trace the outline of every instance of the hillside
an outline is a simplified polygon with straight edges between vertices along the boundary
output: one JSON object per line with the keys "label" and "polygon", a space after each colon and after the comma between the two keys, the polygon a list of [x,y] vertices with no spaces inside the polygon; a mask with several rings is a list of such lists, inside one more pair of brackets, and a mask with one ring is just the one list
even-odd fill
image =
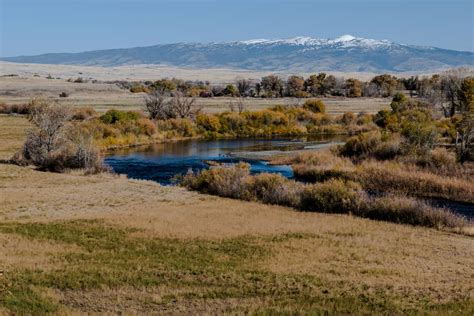
{"label": "hillside", "polygon": [[423,47],[400,44],[385,40],[366,39],[349,35],[344,35],[334,39],[318,39],[307,37],[300,37],[272,40],[262,39],[232,42],[158,44],[154,46],[90,51],[78,53],[56,53],[33,56],[24,56],[4,58],[1,60],[20,63],[58,64],[113,67],[124,65],[151,64],[197,68],[228,68],[263,71],[287,71],[304,72],[327,71],[362,72],[375,72],[432,71],[455,67],[474,65],[474,53],[457,51],[431,47]]}

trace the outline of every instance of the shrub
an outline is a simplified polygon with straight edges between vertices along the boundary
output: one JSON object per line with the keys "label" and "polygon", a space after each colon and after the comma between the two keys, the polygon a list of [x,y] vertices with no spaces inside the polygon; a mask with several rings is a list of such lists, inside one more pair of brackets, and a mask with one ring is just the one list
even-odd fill
{"label": "shrub", "polygon": [[318,113],[311,115],[309,120],[312,124],[317,125],[326,125],[332,123],[332,120],[330,116],[326,114]]}
{"label": "shrub", "polygon": [[428,171],[419,170],[406,164],[402,166],[400,164],[392,162],[366,162],[361,165],[352,176],[352,180],[360,182],[364,189],[377,192],[384,191],[413,196],[442,198],[470,203],[474,203],[474,189],[469,180],[462,179],[458,177],[451,177],[441,176]]}
{"label": "shrub", "polygon": [[70,125],[66,132],[67,148],[62,153],[58,155],[64,162],[58,170],[58,165],[57,160],[54,164],[57,171],[62,171],[66,169],[85,169],[86,173],[97,173],[107,171],[107,167],[104,165],[102,156],[95,144],[93,133],[85,128],[77,125]]}
{"label": "shrub", "polygon": [[346,142],[341,149],[340,153],[344,156],[351,157],[366,157],[370,155],[380,144],[382,140],[381,139],[381,134],[377,131],[373,131],[375,132],[364,133],[354,137],[349,138]]}
{"label": "shrub", "polygon": [[113,109],[108,111],[99,118],[103,123],[110,124],[114,124],[118,122],[134,121],[138,120],[140,116],[139,113],[131,111],[127,111],[113,110]]}
{"label": "shrub", "polygon": [[219,132],[220,128],[221,130],[221,125],[220,121],[218,117],[214,115],[210,115],[202,114],[197,116],[196,122],[197,126],[205,131],[215,132]]}
{"label": "shrub", "polygon": [[82,108],[74,109],[72,115],[71,119],[74,120],[83,121],[94,117],[98,114],[97,113],[93,108],[89,107],[84,107]]}
{"label": "shrub", "polygon": [[148,136],[151,136],[155,134],[157,130],[156,126],[153,122],[146,118],[140,118],[137,122],[137,126],[138,126],[140,130],[140,134],[144,134]]}
{"label": "shrub", "polygon": [[167,133],[167,137],[173,138],[174,137],[192,137],[196,135],[196,131],[195,126],[189,119],[171,119],[164,121],[157,121],[157,130]]}
{"label": "shrub", "polygon": [[189,172],[183,179],[182,184],[190,189],[210,194],[250,201],[260,201],[264,203],[290,206],[305,211],[309,211],[333,213],[347,213],[362,217],[391,222],[440,228],[461,228],[467,224],[463,218],[442,209],[432,207],[423,202],[416,199],[391,195],[380,197],[368,197],[358,183],[333,179],[318,184],[304,184],[286,179],[279,175],[263,174],[251,176],[249,172],[249,164],[240,163],[234,166],[217,166],[196,174]]}
{"label": "shrub", "polygon": [[346,112],[342,115],[341,120],[341,122],[345,125],[350,125],[355,123],[357,118],[356,117],[354,113],[350,112]]}
{"label": "shrub", "polygon": [[359,113],[358,113],[356,122],[358,126],[359,125],[363,125],[368,124],[372,122],[374,118],[373,115],[362,112],[361,112]]}
{"label": "shrub", "polygon": [[135,93],[150,93],[150,89],[149,88],[144,86],[145,85],[136,85],[131,88],[130,87],[130,92]]}
{"label": "shrub", "polygon": [[444,209],[433,207],[425,202],[415,199],[407,197],[388,195],[388,196],[372,198],[367,200],[364,207],[359,212],[360,216],[372,219],[412,225],[439,228],[453,228],[462,227],[467,224],[465,219],[451,212]]}
{"label": "shrub", "polygon": [[426,155],[417,157],[415,161],[416,164],[433,172],[439,174],[444,174],[448,175],[456,174],[462,169],[457,162],[456,153],[449,151],[445,148],[436,148],[428,152]]}
{"label": "shrub", "polygon": [[219,119],[221,126],[222,133],[226,134],[230,134],[234,136],[249,136],[248,126],[248,122],[246,118],[242,115],[237,113],[226,112],[228,113],[223,113],[219,115]]}
{"label": "shrub", "polygon": [[251,189],[252,194],[256,194],[256,199],[262,201],[263,203],[297,207],[300,203],[300,198],[303,185],[296,182],[291,182],[284,177],[278,174],[259,174],[253,178],[253,181]]}
{"label": "shrub", "polygon": [[300,208],[306,211],[312,211],[338,213],[348,213],[357,211],[361,202],[361,186],[354,182],[345,182],[340,180],[332,179],[325,182],[307,186],[302,192]]}
{"label": "shrub", "polygon": [[199,174],[188,173],[183,180],[183,185],[195,190],[224,197],[229,197],[244,200],[253,200],[254,198],[253,194],[250,190],[251,186],[249,182],[249,165],[245,163],[239,163],[234,166],[228,167],[223,167],[223,166],[212,168],[208,170],[204,170]]}
{"label": "shrub", "polygon": [[18,114],[25,115],[30,113],[32,105],[31,104],[16,104],[8,105],[2,102],[1,104],[0,102],[0,113],[5,114]]}
{"label": "shrub", "polygon": [[393,159],[400,155],[401,153],[401,142],[399,138],[400,137],[392,137],[392,138],[386,141],[384,141],[378,144],[375,148],[372,153],[372,156],[379,160],[388,160]]}
{"label": "shrub", "polygon": [[404,151],[408,154],[424,155],[431,149],[433,148],[436,142],[438,135],[434,124],[412,121],[404,121],[402,127],[401,134],[403,137],[403,147]]}
{"label": "shrub", "polygon": [[351,172],[352,174],[355,168],[350,159],[340,157],[335,155],[328,151],[321,151],[323,152],[305,153],[300,154],[288,161],[284,162],[292,165],[295,178],[301,180],[311,182],[320,182],[332,179],[350,179]]}
{"label": "shrub", "polygon": [[305,98],[310,97],[310,93],[309,93],[305,91],[297,91],[294,93],[294,97],[299,98]]}
{"label": "shrub", "polygon": [[199,97],[204,98],[208,98],[213,97],[213,95],[212,91],[210,91],[206,89],[207,90],[203,90],[199,93]]}
{"label": "shrub", "polygon": [[234,97],[240,94],[238,90],[234,85],[230,84],[227,84],[225,88],[222,93],[227,96],[231,96]]}
{"label": "shrub", "polygon": [[373,120],[375,124],[382,128],[387,129],[394,131],[398,130],[398,117],[391,112],[391,111],[384,109],[385,110],[381,110],[374,116]]}
{"label": "shrub", "polygon": [[303,108],[308,110],[314,113],[325,113],[325,105],[321,100],[311,99],[304,102]]}
{"label": "shrub", "polygon": [[403,110],[404,110],[404,104],[408,102],[408,98],[402,93],[399,92],[395,94],[390,105],[393,112],[399,112]]}
{"label": "shrub", "polygon": [[32,164],[43,170],[62,172],[68,169],[84,169],[88,172],[98,172],[104,170],[101,157],[99,152],[94,145],[94,138],[91,131],[69,122],[70,114],[68,110],[57,106],[52,106],[48,104],[42,104],[31,108],[30,120],[34,127],[27,131],[27,138],[22,150],[12,159],[19,164]]}

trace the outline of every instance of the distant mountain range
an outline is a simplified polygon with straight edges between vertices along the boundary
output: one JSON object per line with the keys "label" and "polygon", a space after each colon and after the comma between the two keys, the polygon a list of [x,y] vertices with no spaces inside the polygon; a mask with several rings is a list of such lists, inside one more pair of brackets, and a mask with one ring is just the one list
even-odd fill
{"label": "distant mountain range", "polygon": [[57,64],[100,66],[113,66],[143,64],[157,64],[181,67],[200,68],[233,68],[266,71],[285,71],[304,72],[327,71],[358,72],[377,72],[432,71],[463,66],[474,67],[474,53],[435,48],[400,44],[385,40],[376,40],[345,35],[332,39],[319,39],[307,37],[299,37],[273,40],[261,39],[231,42],[158,44],[154,46],[90,51],[78,53],[54,53],[32,56],[7,57],[0,60],[21,63]]}

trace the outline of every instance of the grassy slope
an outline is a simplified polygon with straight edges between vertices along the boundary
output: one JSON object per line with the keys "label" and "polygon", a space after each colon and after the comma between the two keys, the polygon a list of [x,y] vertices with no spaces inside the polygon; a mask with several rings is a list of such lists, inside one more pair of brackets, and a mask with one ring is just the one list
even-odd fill
{"label": "grassy slope", "polygon": [[[0,309],[16,312],[114,312],[124,310],[139,312],[159,311],[172,312],[279,311],[326,311],[344,313],[414,313],[421,310],[434,314],[472,314],[474,307],[472,279],[474,272],[474,238],[426,229],[383,223],[344,216],[296,212],[286,208],[205,196],[178,188],[162,187],[152,182],[131,180],[107,175],[89,176],[43,173],[26,168],[0,164],[0,271]],[[27,126],[23,118],[0,117],[0,154],[7,156],[20,146],[23,133],[20,126]]]}

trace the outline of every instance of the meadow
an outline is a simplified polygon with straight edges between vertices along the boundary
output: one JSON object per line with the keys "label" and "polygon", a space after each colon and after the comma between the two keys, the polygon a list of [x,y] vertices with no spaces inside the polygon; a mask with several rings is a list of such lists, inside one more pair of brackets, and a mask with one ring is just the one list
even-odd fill
{"label": "meadow", "polygon": [[[386,128],[375,123],[381,104],[369,114],[341,115],[349,109],[331,97],[334,104],[326,101],[326,114],[311,105],[305,108],[265,103],[242,113],[208,110],[189,121],[173,119],[150,126],[149,120],[132,105],[124,111],[109,111],[109,106],[93,105],[91,110],[73,106],[72,126],[89,126],[102,149],[144,141],[165,141],[178,137],[206,137],[255,136],[327,130],[349,132],[354,138],[341,148],[319,153],[307,153],[278,159],[293,166],[296,175],[310,184],[265,175],[255,176],[219,166],[197,175],[190,175],[184,185],[203,194],[178,186],[162,186],[152,181],[134,180],[106,172],[88,174],[82,170],[66,169],[55,172],[40,171],[37,167],[12,164],[9,159],[21,150],[31,124],[23,114],[0,115],[0,313],[29,314],[118,313],[149,313],[364,314],[397,314],[470,315],[474,312],[473,284],[474,248],[471,225],[427,208],[424,222],[409,216],[418,205],[414,199],[429,191],[441,197],[472,202],[470,165],[459,167],[452,153],[438,153],[431,148],[423,155],[406,154],[407,143],[395,137],[406,128],[405,115],[397,112],[380,114],[395,131],[393,137],[382,136]],[[400,200],[374,200],[362,208],[357,193],[384,185]],[[425,179],[426,187],[416,187],[421,191],[401,192],[408,182],[411,186],[421,178]],[[445,121],[441,127],[447,140],[455,126]],[[364,99],[344,99],[345,104],[364,107]],[[435,119],[426,124],[440,128]],[[395,214],[393,218],[379,217],[385,214]],[[244,120],[244,125],[228,124]],[[355,204],[360,212],[350,210]],[[281,98],[270,102],[285,102]]]}
{"label": "meadow", "polygon": [[[86,175],[75,172],[63,174],[44,172],[8,164],[0,164],[0,194],[2,198],[0,209],[1,270],[0,305],[4,312],[20,313],[131,312],[213,313],[232,312],[273,313],[277,312],[316,313],[465,314],[472,314],[473,305],[471,277],[474,257],[472,237],[431,229],[380,222],[347,215],[296,212],[291,208],[223,198],[191,192],[179,187],[163,187],[153,182],[133,180],[110,174]],[[1,145],[0,151],[5,159],[21,147],[29,123],[24,117],[1,115],[0,120]]]}

